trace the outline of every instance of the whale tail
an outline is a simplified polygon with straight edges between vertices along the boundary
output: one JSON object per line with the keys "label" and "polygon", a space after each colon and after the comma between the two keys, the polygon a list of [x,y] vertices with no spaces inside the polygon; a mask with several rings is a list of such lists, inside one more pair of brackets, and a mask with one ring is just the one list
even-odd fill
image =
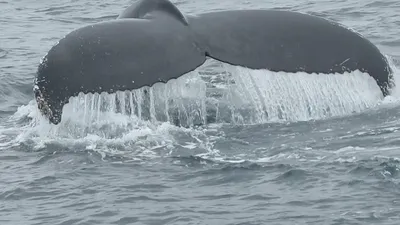
{"label": "whale tail", "polygon": [[53,124],[61,122],[62,109],[71,97],[83,93],[105,92],[112,93],[117,91],[132,90],[177,78],[195,69],[204,63],[207,56],[222,62],[254,69],[267,69],[273,71],[319,73],[340,73],[358,70],[369,73],[377,82],[384,95],[388,94],[391,72],[386,59],[372,43],[352,31],[324,19],[299,13],[269,10],[250,10],[215,12],[185,17],[169,0],[140,0],[123,12],[116,20],[94,24],[73,31],[59,41],[57,45],[53,46],[39,66],[35,83],[35,96],[42,113],[46,115]]}

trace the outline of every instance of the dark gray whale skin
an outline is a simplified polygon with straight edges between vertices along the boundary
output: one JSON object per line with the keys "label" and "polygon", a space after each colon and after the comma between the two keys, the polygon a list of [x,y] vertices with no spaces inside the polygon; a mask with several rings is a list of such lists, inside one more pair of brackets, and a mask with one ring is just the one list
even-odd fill
{"label": "dark gray whale skin", "polygon": [[96,93],[132,90],[177,78],[195,69],[204,63],[207,56],[223,62],[253,69],[267,69],[273,71],[319,73],[341,73],[359,70],[367,73],[375,79],[385,97],[393,86],[391,69],[386,58],[375,45],[357,33],[331,21],[318,17],[295,12],[271,10],[240,10],[205,13],[195,16],[184,16],[177,7],[167,0],[140,0],[122,12],[116,20],[89,25],[75,30],[68,34],[52,47],[39,65],[35,80],[34,91],[39,108],[52,124],[58,124],[61,120],[63,107],[71,97],[76,96],[80,93]]}

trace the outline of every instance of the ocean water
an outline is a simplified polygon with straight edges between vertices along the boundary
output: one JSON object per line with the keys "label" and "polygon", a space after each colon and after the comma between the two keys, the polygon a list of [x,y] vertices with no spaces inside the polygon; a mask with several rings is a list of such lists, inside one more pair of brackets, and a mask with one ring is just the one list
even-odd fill
{"label": "ocean water", "polygon": [[[150,88],[108,95],[81,95],[72,99],[65,109],[63,121],[59,126],[50,125],[39,115],[32,93],[33,80],[39,61],[54,44],[68,32],[87,24],[115,19],[132,1],[22,0],[2,0],[0,6],[0,225],[38,224],[72,224],[276,224],[399,224],[400,218],[400,53],[400,1],[349,0],[345,1],[322,0],[318,1],[304,0],[227,0],[211,1],[177,0],[173,1],[183,13],[189,14],[230,9],[281,9],[299,11],[335,20],[357,31],[372,41],[388,57],[395,72],[395,81],[397,85],[390,96],[383,98],[374,80],[367,75],[359,72],[331,75],[274,73],[263,70],[252,70],[220,64],[211,60],[196,70],[176,80]],[[133,100],[142,104],[132,105]]]}

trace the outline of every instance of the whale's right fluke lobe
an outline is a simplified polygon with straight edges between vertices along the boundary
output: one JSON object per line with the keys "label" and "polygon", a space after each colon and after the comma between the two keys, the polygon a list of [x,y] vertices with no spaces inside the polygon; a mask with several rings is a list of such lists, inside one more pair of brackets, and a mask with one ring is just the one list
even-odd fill
{"label": "whale's right fluke lobe", "polygon": [[377,47],[357,33],[337,24],[322,18],[295,12],[271,10],[234,10],[228,11],[206,13],[195,17],[189,17],[189,26],[195,32],[207,55],[220,61],[253,69],[267,69],[273,71],[317,73],[340,73],[358,70],[366,72],[376,80],[384,95],[388,94],[390,89],[392,72],[388,65],[386,57],[381,53]]}

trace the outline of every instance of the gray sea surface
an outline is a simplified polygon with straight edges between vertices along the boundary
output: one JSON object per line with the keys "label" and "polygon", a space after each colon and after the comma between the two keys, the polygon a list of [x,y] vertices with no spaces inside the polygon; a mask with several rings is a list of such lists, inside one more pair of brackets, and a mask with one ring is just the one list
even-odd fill
{"label": "gray sea surface", "polygon": [[[243,68],[224,65],[211,61],[197,70],[167,84],[156,85],[149,89],[151,106],[141,108],[157,118],[146,118],[118,113],[116,101],[120,102],[144,96],[142,90],[111,95],[81,95],[72,99],[65,109],[65,120],[58,126],[48,124],[38,113],[32,90],[34,76],[40,60],[54,44],[72,30],[88,24],[115,19],[133,1],[67,0],[0,0],[0,225],[31,225],[167,224],[383,224],[400,224],[400,76],[400,2],[396,0],[375,1],[371,0],[217,0],[173,0],[184,15],[231,9],[275,9],[299,11],[327,18],[341,23],[368,38],[388,57],[395,72],[396,87],[390,96],[382,98],[374,80],[367,75],[358,72],[342,75],[330,75],[273,73],[265,70],[254,71]],[[175,126],[173,122],[157,120],[161,115],[183,121],[186,126]],[[172,99],[174,113],[170,114],[164,103]],[[215,122],[195,126],[211,115]],[[111,106],[101,111],[100,103]]]}

